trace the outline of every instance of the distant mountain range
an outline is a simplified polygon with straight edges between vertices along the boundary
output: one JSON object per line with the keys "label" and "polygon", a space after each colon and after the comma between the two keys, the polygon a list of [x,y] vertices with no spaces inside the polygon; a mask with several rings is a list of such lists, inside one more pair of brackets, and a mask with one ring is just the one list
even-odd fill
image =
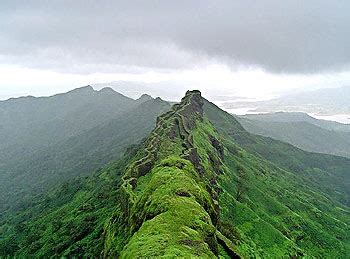
{"label": "distant mountain range", "polygon": [[130,97],[135,98],[145,93],[148,93],[154,96],[161,96],[165,100],[169,100],[174,101],[180,100],[182,96],[187,90],[185,86],[177,84],[172,81],[146,83],[142,82],[116,81],[116,82],[99,83],[91,85],[96,89],[111,87],[116,91]]}
{"label": "distant mountain range", "polygon": [[239,121],[246,130],[254,134],[270,137],[289,143],[304,150],[347,157],[350,157],[350,125],[334,122],[322,120],[318,120],[304,113],[295,113],[280,112],[276,113],[238,116]]}
{"label": "distant mountain range", "polygon": [[328,114],[332,115],[335,114],[350,114],[350,87],[346,86],[347,87],[336,88],[322,89],[306,92],[297,92],[299,93],[285,95],[275,99],[267,101],[251,102],[229,102],[224,104],[224,108],[231,109],[245,107],[250,107],[256,109],[255,111],[259,112],[294,111],[299,111],[311,113]]}

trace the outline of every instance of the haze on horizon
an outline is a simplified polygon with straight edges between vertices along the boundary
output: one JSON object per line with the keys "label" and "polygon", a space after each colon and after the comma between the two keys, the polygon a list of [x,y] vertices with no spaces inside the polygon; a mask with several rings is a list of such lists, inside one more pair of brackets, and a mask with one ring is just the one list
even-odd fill
{"label": "haze on horizon", "polygon": [[117,1],[76,1],[72,2],[52,1],[48,2],[34,1],[2,1],[0,20],[2,27],[0,34],[0,99],[28,95],[41,96],[64,92],[88,84],[100,86],[110,84],[128,84],[146,89],[153,89],[165,99],[178,99],[186,89],[199,89],[207,96],[217,100],[224,96],[266,99],[289,92],[350,86],[350,35],[346,32],[350,31],[350,3],[345,1],[278,1],[270,0],[261,2],[251,1],[190,1]]}

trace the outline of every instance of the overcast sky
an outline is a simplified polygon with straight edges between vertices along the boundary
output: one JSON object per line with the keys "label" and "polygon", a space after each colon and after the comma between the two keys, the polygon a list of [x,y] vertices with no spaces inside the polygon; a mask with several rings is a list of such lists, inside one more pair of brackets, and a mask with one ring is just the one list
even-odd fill
{"label": "overcast sky", "polygon": [[166,88],[168,84],[176,88],[190,87],[213,93],[219,89],[221,94],[266,98],[280,93],[297,89],[305,90],[324,87],[350,86],[350,2],[346,0],[260,0],[195,1],[187,0],[168,1],[164,0],[154,1],[90,1],[86,0],[62,1],[10,1],[2,0],[0,4],[0,99],[21,95],[46,95],[64,91],[87,84],[118,81],[146,84],[153,83],[158,87]]}

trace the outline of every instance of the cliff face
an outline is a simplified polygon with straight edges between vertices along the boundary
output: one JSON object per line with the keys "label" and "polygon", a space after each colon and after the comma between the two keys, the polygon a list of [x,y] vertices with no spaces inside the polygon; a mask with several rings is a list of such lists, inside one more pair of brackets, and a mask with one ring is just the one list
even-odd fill
{"label": "cliff face", "polygon": [[[144,149],[139,152],[138,157],[129,167],[123,178],[124,182],[121,189],[123,217],[118,219],[119,231],[124,231],[126,243],[114,246],[118,235],[115,225],[110,221],[110,239],[106,240],[105,256],[120,252],[114,250],[123,246],[120,256],[124,258],[170,256],[181,256],[185,257],[196,256],[212,258],[219,255],[219,248],[227,254],[233,255],[232,244],[218,231],[219,215],[218,194],[220,190],[217,186],[216,180],[222,157],[222,148],[220,143],[215,137],[215,131],[212,127],[203,117],[203,100],[199,91],[188,91],[180,104],[174,105],[172,110],[158,118],[156,127],[144,144]],[[212,151],[211,158],[207,163],[203,163],[207,158],[203,151],[198,149],[197,142],[201,141],[209,144]],[[200,128],[206,128],[213,133],[207,136]]]}

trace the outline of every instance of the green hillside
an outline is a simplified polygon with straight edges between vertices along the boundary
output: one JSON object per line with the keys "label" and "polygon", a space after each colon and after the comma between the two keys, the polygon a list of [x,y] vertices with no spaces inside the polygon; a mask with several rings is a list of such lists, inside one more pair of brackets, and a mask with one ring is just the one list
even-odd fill
{"label": "green hillside", "polygon": [[247,132],[235,118],[231,115],[209,102],[205,102],[204,109],[209,119],[222,134],[227,138],[233,141],[249,152],[269,161],[280,167],[297,175],[302,176],[304,181],[308,181],[308,184],[313,186],[319,190],[335,199],[346,206],[350,206],[350,179],[349,174],[350,160],[346,158],[307,152],[286,143],[268,137],[258,136]]}
{"label": "green hillside", "polygon": [[0,256],[37,257],[109,257],[132,258],[172,257],[225,258],[235,257],[278,258],[291,257],[346,258],[350,257],[350,239],[349,182],[350,160],[342,158],[305,152],[288,144],[248,133],[232,116],[202,98],[199,91],[191,91],[168,112],[158,117],[155,128],[139,146],[128,149],[123,158],[87,178],[79,178],[54,190],[31,207],[4,222],[0,228]]}

